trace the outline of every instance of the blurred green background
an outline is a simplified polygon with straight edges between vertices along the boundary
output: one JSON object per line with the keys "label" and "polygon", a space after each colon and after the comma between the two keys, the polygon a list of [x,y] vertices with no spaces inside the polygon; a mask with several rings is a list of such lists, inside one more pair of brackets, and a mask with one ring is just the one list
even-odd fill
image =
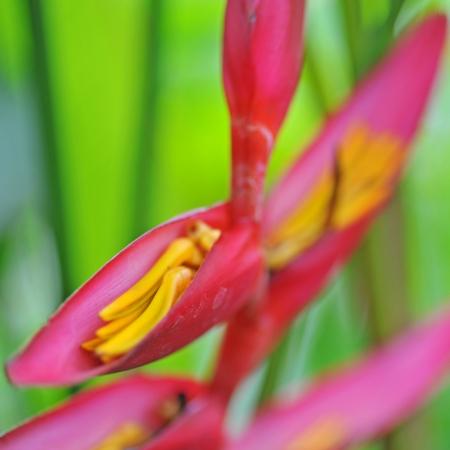
{"label": "blurred green background", "polygon": [[[222,89],[220,53],[224,0],[2,0],[0,4],[0,357],[4,362],[46,319],[57,305],[124,245],[150,227],[188,209],[210,204],[227,197],[229,172],[228,117]],[[233,404],[230,426],[241,425],[256,404],[274,392],[288,388],[383,341],[409,323],[442,304],[450,292],[450,176],[450,84],[450,57],[448,49],[435,95],[416,144],[416,150],[399,194],[390,209],[378,222],[354,260],[329,287],[320,301],[298,320],[268,364],[240,390]],[[306,64],[299,89],[274,154],[269,176],[271,182],[317,131],[326,116],[347,96],[354,83],[386,50],[393,38],[407,25],[431,9],[450,11],[450,0],[311,0],[308,7]],[[413,422],[374,448],[450,449],[449,413],[450,389],[440,392]],[[13,389],[0,374],[0,432],[70,395],[67,389]],[[221,330],[215,330],[186,349],[145,370],[208,376]]]}

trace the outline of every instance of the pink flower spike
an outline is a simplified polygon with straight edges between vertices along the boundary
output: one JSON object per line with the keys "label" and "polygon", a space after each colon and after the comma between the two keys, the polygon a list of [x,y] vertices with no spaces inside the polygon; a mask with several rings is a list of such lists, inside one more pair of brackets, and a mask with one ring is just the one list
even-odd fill
{"label": "pink flower spike", "polygon": [[[110,384],[94,388],[77,395],[65,403],[29,421],[0,437],[0,450],[22,450],[26,449],[41,450],[92,450],[106,444],[110,439],[123,440],[123,448],[138,448],[144,450],[181,450],[192,447],[201,450],[214,450],[222,440],[221,421],[221,414],[216,405],[198,397],[205,394],[203,387],[194,381],[171,378],[157,378],[135,375]],[[185,447],[173,444],[182,433]],[[201,425],[208,423],[208,428],[196,433]],[[195,406],[198,400],[202,407]]]}
{"label": "pink flower spike", "polygon": [[[264,210],[263,235],[269,267],[272,271],[268,290],[258,306],[241,311],[230,321],[222,347],[212,386],[225,400],[229,398],[237,384],[256,367],[273,348],[288,325],[319,293],[329,279],[351,255],[373,221],[389,200],[395,188],[411,147],[411,141],[418,127],[438,69],[446,34],[446,18],[442,15],[436,14],[427,18],[407,33],[394,48],[390,54],[356,90],[345,106],[327,124],[270,195]],[[236,345],[246,351],[235,352]]]}
{"label": "pink flower spike", "polygon": [[369,441],[390,430],[415,411],[432,391],[448,369],[450,361],[450,311],[446,310],[442,315],[406,334],[368,358],[350,368],[337,373],[315,384],[296,400],[269,408],[258,417],[248,431],[236,442],[228,447],[229,450],[285,450],[323,448],[329,450],[340,450]]}
{"label": "pink flower spike", "polygon": [[303,26],[304,0],[229,0],[227,6],[224,36],[223,63],[223,73],[225,89],[232,120],[232,152],[233,158],[232,191],[233,214],[234,220],[259,220],[261,211],[264,179],[267,162],[277,134],[286,113],[296,87],[301,66],[303,49]]}
{"label": "pink flower spike", "polygon": [[[73,384],[101,374],[134,368],[165,356],[190,342],[216,324],[228,318],[244,304],[258,284],[262,269],[262,257],[259,243],[251,226],[229,227],[228,210],[225,205],[184,215],[149,231],[117,255],[67,300],[44,327],[37,333],[23,350],[7,364],[7,375],[13,383],[21,385],[50,385]],[[194,261],[178,262],[181,271],[195,272],[190,283],[165,313],[158,317],[148,331],[128,349],[102,362],[101,357],[104,353],[97,350],[88,351],[80,346],[95,338],[105,324],[99,314],[125,293],[134,291],[136,283],[148,277],[149,269],[153,270],[163,253],[175,240],[186,235],[191,227],[200,222],[214,228],[211,233],[221,232],[220,237],[207,254],[199,257],[204,259],[196,269],[190,269]],[[154,285],[158,292],[148,288],[136,297],[139,316],[136,320],[141,320],[144,313],[139,313],[140,299],[144,300],[143,307],[146,311],[154,307],[159,292],[166,294],[164,281]],[[133,320],[134,309],[130,314]]]}

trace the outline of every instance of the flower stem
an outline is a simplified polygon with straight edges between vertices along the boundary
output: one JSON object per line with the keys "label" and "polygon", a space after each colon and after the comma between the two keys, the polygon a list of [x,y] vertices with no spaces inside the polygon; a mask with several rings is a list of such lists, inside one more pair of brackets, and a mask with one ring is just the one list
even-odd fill
{"label": "flower stem", "polygon": [[361,13],[359,1],[351,0],[341,0],[341,8],[343,23],[343,27],[348,47],[350,64],[352,69],[352,76],[354,84],[361,77],[361,70],[359,52],[359,42],[361,38],[361,29],[360,25]]}
{"label": "flower stem", "polygon": [[[411,314],[409,303],[408,281],[406,273],[407,261],[406,245],[404,238],[404,232],[406,228],[403,206],[403,196],[397,192],[388,208],[378,221],[352,262],[351,278],[353,278],[352,289],[356,298],[368,308],[369,334],[374,346],[384,343],[411,323]],[[422,420],[418,417],[413,423],[409,422],[395,431],[389,434],[380,442],[384,449],[389,450],[404,448],[410,450],[426,448],[427,444],[426,431]],[[390,5],[391,9],[386,24],[381,31],[384,36],[380,36],[380,40],[385,40],[387,46],[393,39],[395,23],[403,5],[404,0],[393,0]],[[347,31],[349,51],[352,58],[358,58],[353,40],[354,35],[351,30]],[[346,10],[353,0],[343,0],[345,15],[349,14]],[[357,76],[360,62],[356,59],[353,63]],[[357,14],[353,12],[349,17],[353,17]],[[373,56],[377,56],[379,52],[373,52]]]}
{"label": "flower stem", "polygon": [[146,37],[145,59],[143,79],[143,87],[139,128],[137,134],[135,169],[135,182],[132,195],[132,202],[134,210],[132,216],[133,223],[131,229],[133,238],[144,232],[148,227],[152,214],[152,183],[155,164],[156,146],[156,132],[158,124],[158,112],[159,92],[161,80],[160,67],[161,56],[162,24],[164,9],[164,0],[153,0],[147,4],[146,20],[148,33]]}
{"label": "flower stem", "polygon": [[386,343],[400,331],[407,327],[411,320],[409,308],[409,296],[408,292],[405,256],[406,252],[403,234],[405,227],[401,196],[397,195],[377,222],[354,259],[352,269],[353,290],[362,303],[367,305],[369,312],[368,316],[370,336],[374,346]]}
{"label": "flower stem", "polygon": [[393,35],[396,22],[405,2],[404,0],[391,0],[391,8],[388,20],[387,22],[387,26],[390,32],[391,36]]}
{"label": "flower stem", "polygon": [[[352,261],[352,267],[353,289],[356,297],[364,301],[369,310],[369,333],[375,346],[388,340],[394,334],[407,326],[410,321],[409,316],[407,285],[405,269],[407,264],[405,245],[403,238],[403,231],[405,227],[401,196],[396,195],[391,204],[379,219],[374,231],[370,233]],[[342,0],[343,15],[351,29],[358,29],[361,34],[366,33],[362,26],[354,23],[359,18],[361,12],[358,3],[354,0]],[[395,23],[403,5],[404,0],[393,0],[390,5],[390,10],[386,24],[382,28],[382,34],[387,35],[385,41],[388,45],[392,39]],[[354,49],[354,32],[347,30],[348,47],[354,67],[359,68],[360,64],[357,53]],[[370,43],[363,35],[359,38]],[[391,290],[388,300],[386,292]]]}
{"label": "flower stem", "polygon": [[275,394],[280,386],[282,377],[286,363],[287,353],[288,355],[289,342],[292,338],[290,329],[284,336],[276,349],[269,358],[268,363],[259,394],[258,405],[262,405]]}
{"label": "flower stem", "polygon": [[55,118],[53,106],[53,97],[49,69],[49,58],[45,32],[42,1],[38,0],[28,0],[29,13],[32,36],[33,79],[36,95],[36,105],[40,121],[42,158],[44,165],[46,204],[48,219],[52,225],[55,235],[59,260],[63,298],[67,297],[72,291],[67,250],[67,233],[65,225],[64,203],[62,196],[63,186],[61,177],[58,144],[55,129]]}
{"label": "flower stem", "polygon": [[305,63],[305,71],[309,74],[308,80],[311,85],[314,98],[316,104],[320,112],[325,116],[328,114],[332,107],[332,103],[328,96],[320,75],[319,65],[316,59],[315,54],[309,41],[306,45],[307,45]]}

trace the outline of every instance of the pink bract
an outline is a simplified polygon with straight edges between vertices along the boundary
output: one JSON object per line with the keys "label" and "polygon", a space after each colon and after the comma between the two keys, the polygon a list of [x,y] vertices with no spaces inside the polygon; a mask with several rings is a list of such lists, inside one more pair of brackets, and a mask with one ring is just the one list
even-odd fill
{"label": "pink bract", "polygon": [[339,450],[370,440],[391,429],[418,407],[436,386],[448,369],[450,358],[450,312],[448,310],[436,318],[401,337],[385,348],[352,367],[328,376],[322,382],[317,382],[297,399],[268,409],[261,414],[247,432],[234,444],[227,447],[231,450],[270,450],[285,449],[302,435],[329,425],[335,426],[340,437],[334,446],[329,446],[330,450]]}
{"label": "pink bract", "polygon": [[[250,296],[258,282],[262,269],[262,255],[252,227],[246,226],[229,228],[227,206],[220,206],[207,210],[196,211],[177,218],[146,233],[116,256],[70,297],[30,342],[7,366],[7,373],[11,381],[17,384],[54,385],[75,383],[103,373],[124,370],[142,365],[171,353],[194,339],[216,324],[230,317]],[[91,338],[102,323],[98,316],[98,312],[142,277],[172,240],[185,233],[187,228],[195,220],[202,220],[224,231],[222,236],[207,257],[191,284],[167,315],[136,348],[114,362],[103,364],[92,354],[80,348],[81,343]]]}
{"label": "pink bract", "polygon": [[303,30],[304,0],[228,0],[226,12],[223,53],[223,75],[226,95],[231,117],[232,151],[232,182],[231,207],[233,220],[237,222],[250,220],[260,222],[263,202],[263,191],[266,169],[276,136],[285,116],[297,85],[303,57]]}
{"label": "pink bract", "polygon": [[[411,141],[420,123],[437,71],[446,35],[446,19],[443,15],[437,14],[429,17],[406,34],[387,57],[361,84],[341,110],[328,121],[319,135],[294,164],[270,195],[264,209],[263,234],[269,233],[278,227],[282,221],[298,207],[316,184],[327,167],[332,167],[339,144],[352,126],[361,122],[380,133],[388,132],[401,138],[403,142],[402,151],[409,151]],[[357,246],[373,220],[383,208],[382,204],[342,230],[326,232],[315,245],[305,251],[281,271],[272,274],[268,289],[258,306],[254,306],[241,311],[230,321],[213,382],[213,388],[227,399],[244,376],[251,372],[273,348],[280,336],[289,324],[319,293],[330,277],[347,259]],[[247,352],[234,352],[235,347],[246,348]]]}
{"label": "pink bract", "polygon": [[324,125],[319,135],[290,168],[286,175],[276,184],[269,197],[264,210],[264,227],[267,233],[272,230],[299,205],[324,171],[335,163],[335,155],[344,137],[354,125],[365,124],[376,133],[387,133],[401,139],[405,152],[417,131],[431,92],[435,80],[445,41],[447,25],[446,16],[435,13],[410,30],[402,37],[389,54],[354,91],[346,103]]}
{"label": "pink bract", "polygon": [[[186,431],[187,425],[190,424],[191,429],[198,428],[197,422],[203,423],[208,422],[210,427],[202,439],[198,434],[196,440],[203,439],[206,443],[206,438],[217,443],[221,441],[221,419],[213,403],[208,406],[189,408],[181,416],[168,426],[164,427],[164,423],[160,415],[160,410],[164,401],[177,399],[180,394],[184,396],[188,405],[205,392],[202,386],[194,381],[171,378],[156,378],[138,375],[134,375],[104,386],[97,387],[77,395],[72,399],[56,408],[33,419],[0,437],[0,450],[22,450],[26,449],[41,450],[90,450],[125,423],[133,423],[152,430],[161,428],[161,431],[146,449],[176,449],[172,444],[178,433],[178,429],[184,429],[185,442],[189,442],[189,436],[194,439],[193,434]],[[198,449],[211,450],[216,447],[199,446]]]}

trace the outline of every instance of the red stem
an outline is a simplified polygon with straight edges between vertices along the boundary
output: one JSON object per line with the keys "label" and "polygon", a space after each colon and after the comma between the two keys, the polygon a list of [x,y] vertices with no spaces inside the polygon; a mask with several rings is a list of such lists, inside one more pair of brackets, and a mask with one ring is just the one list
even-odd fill
{"label": "red stem", "polygon": [[259,224],[261,220],[264,197],[264,184],[267,164],[274,141],[274,137],[271,131],[262,124],[257,124],[245,120],[241,121],[234,121],[232,128],[232,190],[231,194],[232,218],[234,223],[253,222]]}

